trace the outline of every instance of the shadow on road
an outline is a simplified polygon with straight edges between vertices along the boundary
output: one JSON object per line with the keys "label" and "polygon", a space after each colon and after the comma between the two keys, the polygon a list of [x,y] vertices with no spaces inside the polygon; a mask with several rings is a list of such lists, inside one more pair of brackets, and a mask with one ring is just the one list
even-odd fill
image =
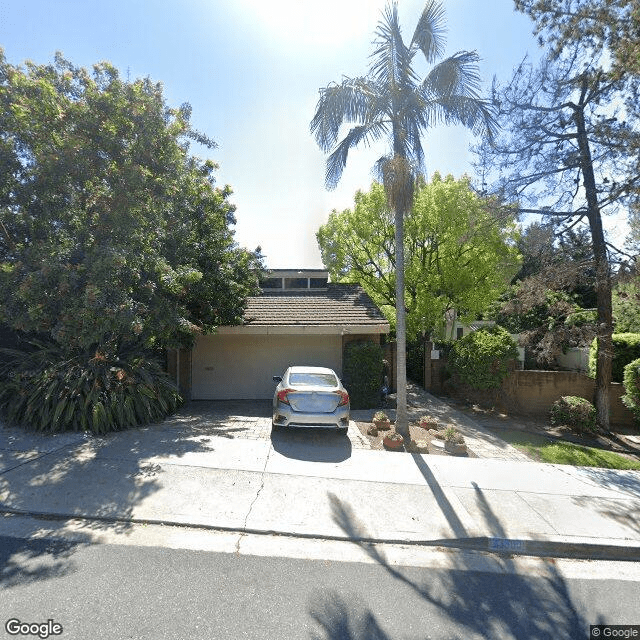
{"label": "shadow on road", "polygon": [[[395,566],[387,560],[383,547],[362,541],[372,538],[351,505],[330,494],[329,498],[335,522],[353,542],[362,548],[371,559],[397,581],[398,589],[389,595],[390,603],[374,603],[373,607],[351,604],[349,594],[340,595],[334,591],[326,591],[309,604],[308,611],[318,628],[311,636],[318,640],[346,640],[407,638],[406,633],[397,633],[388,623],[388,608],[395,602],[410,600],[420,603],[413,610],[411,628],[417,629],[415,638],[432,638],[429,622],[435,607],[439,618],[444,619],[451,638],[476,638],[502,640],[513,638],[532,640],[587,637],[590,624],[603,624],[602,617],[594,613],[594,619],[588,620],[574,602],[567,582],[552,561],[539,561],[540,568],[533,576],[523,572],[511,556],[496,556],[456,551],[447,556],[449,566],[427,569]],[[449,526],[458,538],[467,536],[467,532],[442,488],[422,457],[414,456]],[[477,506],[491,535],[497,538],[507,538],[505,527],[491,508],[480,486],[474,485]],[[449,532],[443,532],[443,538],[450,537]]]}

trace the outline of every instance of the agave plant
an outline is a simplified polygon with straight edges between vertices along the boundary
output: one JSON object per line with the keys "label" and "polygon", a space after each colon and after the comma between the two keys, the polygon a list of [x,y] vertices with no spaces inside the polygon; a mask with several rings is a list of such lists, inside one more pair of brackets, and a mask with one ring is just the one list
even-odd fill
{"label": "agave plant", "polygon": [[157,361],[144,351],[131,351],[120,356],[108,355],[99,349],[91,354],[65,354],[58,346],[30,341],[21,349],[3,349],[5,361],[0,368],[0,413],[11,423],[42,431],[88,431],[99,434],[160,420],[177,409],[182,401],[174,384],[162,370]]}

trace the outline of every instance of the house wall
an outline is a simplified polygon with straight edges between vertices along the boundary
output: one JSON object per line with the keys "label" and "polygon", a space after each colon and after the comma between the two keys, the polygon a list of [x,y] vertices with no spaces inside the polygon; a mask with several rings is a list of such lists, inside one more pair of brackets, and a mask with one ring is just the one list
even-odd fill
{"label": "house wall", "polygon": [[184,349],[169,349],[167,352],[167,372],[169,376],[177,385],[180,393],[184,399],[189,399],[191,395],[191,351]]}

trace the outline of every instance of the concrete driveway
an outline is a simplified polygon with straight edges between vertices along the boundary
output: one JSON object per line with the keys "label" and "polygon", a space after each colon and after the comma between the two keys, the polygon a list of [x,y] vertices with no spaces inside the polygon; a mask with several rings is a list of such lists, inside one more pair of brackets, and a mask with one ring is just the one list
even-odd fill
{"label": "concrete driveway", "polygon": [[304,449],[314,446],[333,446],[343,450],[347,444],[352,448],[370,449],[369,440],[362,435],[353,419],[350,423],[346,437],[330,429],[284,429],[272,434],[271,425],[272,405],[270,400],[230,400],[226,401],[190,401],[174,416],[164,422],[178,425],[191,425],[205,430],[212,435],[218,435],[222,437],[255,440],[273,440],[274,447],[287,446],[293,451],[298,445]]}

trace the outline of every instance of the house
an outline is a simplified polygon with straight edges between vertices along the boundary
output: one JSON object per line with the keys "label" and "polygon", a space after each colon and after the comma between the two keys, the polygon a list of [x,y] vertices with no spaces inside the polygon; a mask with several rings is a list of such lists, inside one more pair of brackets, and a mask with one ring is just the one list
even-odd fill
{"label": "house", "polygon": [[377,306],[358,284],[329,283],[327,271],[318,269],[304,270],[277,269],[269,271],[269,277],[262,282],[260,295],[249,298],[242,325],[220,327],[214,335],[199,335],[192,351],[169,352],[168,365],[169,374],[175,378],[184,396],[193,399],[266,399],[272,397],[274,387],[273,376],[282,374],[292,364],[326,366],[332,368],[341,376],[344,345],[351,340],[368,339],[379,343],[382,336],[389,332],[389,324]]}

